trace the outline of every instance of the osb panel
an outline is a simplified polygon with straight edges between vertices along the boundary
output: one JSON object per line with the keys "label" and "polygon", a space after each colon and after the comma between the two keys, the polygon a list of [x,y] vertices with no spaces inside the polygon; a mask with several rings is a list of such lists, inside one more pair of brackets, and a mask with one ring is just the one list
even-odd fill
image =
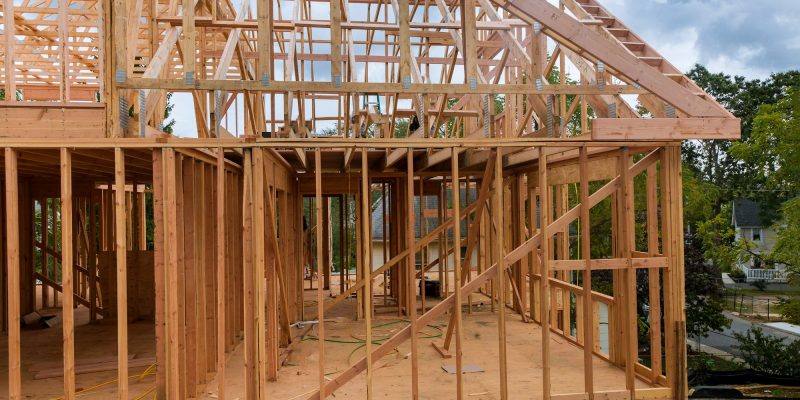
{"label": "osb panel", "polygon": [[64,108],[50,107],[24,106],[26,107],[0,107],[0,137],[5,138],[105,138],[105,109],[101,107],[68,107]]}
{"label": "osb panel", "polygon": [[[154,320],[155,313],[154,260],[154,251],[138,251],[127,253],[128,315],[131,320]],[[112,317],[116,315],[116,252],[100,252],[98,268],[100,273],[101,297],[105,316]]]}

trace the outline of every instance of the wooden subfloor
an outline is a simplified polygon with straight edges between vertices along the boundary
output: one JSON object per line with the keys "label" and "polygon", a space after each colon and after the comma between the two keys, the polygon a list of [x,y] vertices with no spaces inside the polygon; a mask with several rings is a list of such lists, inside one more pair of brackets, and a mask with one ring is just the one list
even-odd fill
{"label": "wooden subfloor", "polygon": [[[473,314],[467,314],[464,307],[464,363],[479,365],[485,372],[464,375],[465,393],[469,399],[499,399],[499,380],[497,314],[491,312],[487,297],[476,293],[473,297]],[[510,399],[541,399],[541,327],[534,323],[523,323],[518,315],[509,310],[507,314],[507,337]],[[298,340],[281,357],[284,362],[277,382],[268,383],[269,398],[284,400],[303,399],[317,387],[318,346],[315,328],[293,328],[293,335],[304,335],[305,340]],[[326,313],[326,338],[325,355],[326,374],[332,378],[365,354],[361,343],[366,329],[363,321],[353,321],[356,307],[354,299],[349,299]],[[62,378],[33,380],[32,365],[39,362],[61,360],[61,327],[39,330],[23,330],[22,348],[23,376],[23,392],[31,399],[55,399],[62,395]],[[452,399],[455,392],[455,376],[442,371],[441,366],[454,363],[454,359],[442,359],[430,344],[435,341],[439,344],[448,319],[447,314],[423,330],[419,340],[420,394],[421,399]],[[376,399],[410,399],[410,342],[406,341],[395,351],[375,364],[373,383]],[[76,356],[78,360],[102,357],[114,357],[116,353],[116,321],[112,320],[88,324],[88,309],[79,306],[76,310]],[[582,359],[582,350],[557,335],[551,335],[552,379],[553,393],[575,393],[583,390]],[[85,393],[79,398],[92,399],[111,399],[116,393],[116,371],[76,375],[78,391],[105,382],[109,383]],[[407,323],[398,316],[394,305],[384,306],[376,284],[376,316],[373,320],[373,337],[377,339],[391,336]],[[227,357],[226,394],[228,399],[244,399],[244,370],[243,347],[242,343]],[[136,358],[153,357],[155,350],[153,323],[141,321],[129,324],[130,348]],[[594,362],[595,386],[597,391],[624,390],[624,371],[596,356]],[[336,399],[366,399],[366,379],[363,373],[335,393]],[[151,389],[156,381],[153,374],[140,379],[133,376],[130,380],[131,398],[135,398]],[[0,337],[0,376],[7,377],[6,337]],[[316,291],[306,290],[306,311],[313,316]],[[204,392],[204,398],[216,399],[217,382],[213,378]],[[130,368],[130,376],[141,374],[147,367]],[[7,382],[5,378],[0,383],[0,393],[7,393]],[[337,293],[338,278],[333,277],[333,292]],[[637,380],[637,387],[649,387],[648,383]],[[51,309],[42,313],[57,314],[59,310]],[[428,299],[428,307],[435,305],[435,299]],[[142,398],[152,399],[152,393]]]}
{"label": "wooden subfloor", "polygon": [[[499,380],[497,314],[490,312],[488,298],[475,294],[475,307],[471,315],[464,314],[464,363],[479,365],[485,372],[464,375],[465,393],[469,399],[499,399]],[[507,318],[508,378],[511,399],[541,399],[541,331],[538,324],[522,322],[518,315],[508,311]],[[293,345],[279,374],[278,381],[268,384],[268,398],[286,400],[305,399],[308,393],[317,388],[318,342],[309,339],[316,331],[311,329],[305,339]],[[420,399],[449,399],[455,396],[455,376],[442,371],[442,365],[453,364],[455,359],[442,359],[432,347],[431,342],[442,342],[437,336],[446,330],[447,315],[424,329],[419,342],[419,366]],[[411,370],[409,358],[411,343],[407,341],[392,353],[375,364],[373,384],[376,399],[411,399]],[[551,336],[552,378],[553,393],[574,393],[583,391],[583,351],[560,337]],[[364,337],[365,327],[363,322],[349,319],[355,308],[355,299],[350,299],[333,309],[326,317],[326,338],[343,342],[356,342]],[[364,348],[359,343],[342,343],[327,341],[325,348],[326,374],[332,379],[341,371],[364,355]],[[226,399],[244,399],[243,345],[227,356]],[[594,367],[596,391],[624,390],[624,371],[595,356]],[[373,338],[387,337],[401,328],[405,322],[399,322],[395,307],[383,308],[381,299],[376,297],[378,315],[373,320]],[[350,399],[366,399],[366,379],[363,373],[337,391],[331,398]],[[216,381],[211,381],[205,393],[208,398],[216,398]],[[315,306],[311,300],[316,292],[306,290],[306,306],[309,311]],[[637,387],[651,387],[648,383],[637,380]]]}
{"label": "wooden subfloor", "polygon": [[[52,328],[36,330],[22,329],[22,381],[23,397],[30,399],[57,399],[63,395],[63,381],[61,377],[35,380],[31,367],[42,362],[59,363],[63,359],[62,344],[62,326],[58,325]],[[103,358],[116,358],[116,320],[99,320],[89,325],[89,310],[82,306],[75,309],[75,348],[76,364],[81,365],[82,361]],[[115,398],[117,370],[76,375],[76,391],[92,388],[98,384],[108,383],[90,390],[77,398],[84,399],[106,399]],[[155,339],[153,322],[138,321],[129,323],[129,343],[130,353],[135,355],[135,359],[155,357]],[[155,375],[150,374],[140,379],[137,375],[142,374],[148,367],[129,368],[131,377],[129,381],[131,397],[133,400],[155,386]],[[8,371],[7,336],[3,335],[0,340],[0,398],[4,398],[8,390]],[[39,312],[46,315],[60,315],[60,309],[47,309]],[[143,399],[153,398],[151,393]]]}

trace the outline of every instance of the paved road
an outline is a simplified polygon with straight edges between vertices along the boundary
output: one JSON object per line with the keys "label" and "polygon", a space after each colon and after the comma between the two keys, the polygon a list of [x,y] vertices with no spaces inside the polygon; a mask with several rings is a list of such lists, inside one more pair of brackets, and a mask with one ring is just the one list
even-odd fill
{"label": "paved road", "polygon": [[[734,336],[734,332],[744,334],[754,325],[760,326],[766,334],[777,337],[784,338],[788,341],[800,340],[800,337],[759,324],[754,324],[746,320],[733,315],[726,311],[725,316],[731,319],[731,327],[719,332],[711,332],[707,338],[701,338],[700,342],[704,345],[713,347],[736,356],[740,355],[739,350],[735,347],[738,343]],[[691,338],[692,342],[695,342],[696,338]]]}

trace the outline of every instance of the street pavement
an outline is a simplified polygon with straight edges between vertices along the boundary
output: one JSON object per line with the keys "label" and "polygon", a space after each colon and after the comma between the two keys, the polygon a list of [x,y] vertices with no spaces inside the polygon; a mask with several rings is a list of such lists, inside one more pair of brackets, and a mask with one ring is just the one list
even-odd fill
{"label": "street pavement", "polygon": [[[731,326],[721,331],[710,332],[708,338],[700,338],[700,343],[705,346],[709,346],[738,357],[742,353],[735,347],[738,343],[733,333],[744,334],[755,325],[761,327],[765,334],[776,337],[783,338],[788,342],[796,340],[800,340],[800,336],[772,328],[759,323],[754,323],[734,315],[729,312],[724,312],[725,316],[731,320]],[[698,338],[690,337],[691,342],[696,345]]]}

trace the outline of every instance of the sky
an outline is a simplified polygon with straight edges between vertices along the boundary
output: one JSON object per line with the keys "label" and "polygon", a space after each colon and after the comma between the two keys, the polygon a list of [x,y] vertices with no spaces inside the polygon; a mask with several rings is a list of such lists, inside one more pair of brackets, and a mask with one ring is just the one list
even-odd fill
{"label": "sky", "polygon": [[750,78],[767,78],[770,73],[800,68],[800,0],[599,0],[602,4],[682,71],[688,71],[696,63],[704,64],[711,72],[721,71],[731,75],[740,75]]}
{"label": "sky", "polygon": [[[600,0],[601,3],[681,71],[688,71],[697,63],[704,65],[712,72],[722,71],[730,75],[741,75],[751,79],[764,79],[772,73],[800,68],[800,0]],[[173,96],[176,105],[173,115],[177,121],[176,134],[194,136],[196,132],[191,95],[184,93]],[[315,80],[328,80],[329,65],[317,65]],[[312,8],[312,19],[327,19],[326,7]],[[358,14],[366,14],[354,4],[350,15],[356,19]],[[281,0],[287,13],[294,2]],[[276,115],[282,115],[282,102],[278,102]],[[382,69],[370,73],[371,78],[383,74]],[[315,48],[316,53],[328,52],[328,48]],[[315,35],[319,40],[322,30],[316,29]],[[363,66],[358,74],[359,79],[363,79]],[[230,125],[234,125],[234,117],[230,115]],[[239,106],[239,121],[243,114]],[[242,0],[233,0],[237,5]],[[276,75],[283,72],[276,70]]]}

